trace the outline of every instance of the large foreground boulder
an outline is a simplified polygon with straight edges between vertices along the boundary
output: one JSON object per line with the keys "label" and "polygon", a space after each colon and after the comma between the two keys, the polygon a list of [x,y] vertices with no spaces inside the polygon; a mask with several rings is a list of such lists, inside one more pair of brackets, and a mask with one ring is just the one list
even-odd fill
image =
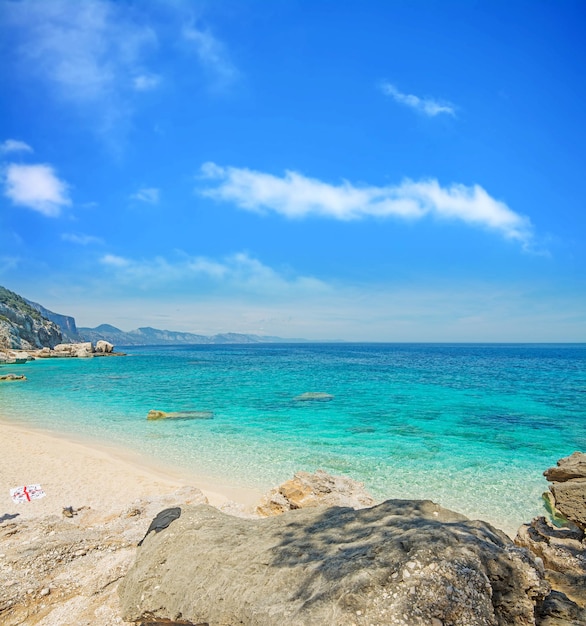
{"label": "large foreground boulder", "polygon": [[534,625],[535,606],[550,591],[535,560],[503,533],[483,522],[470,521],[429,501],[389,500],[375,507],[357,510],[340,507],[306,508],[263,519],[244,519],[228,516],[209,506],[183,507],[180,516],[159,532],[150,532],[138,550],[136,562],[118,588],[124,620],[143,623],[267,626],[317,626],[332,625],[477,626]]}
{"label": "large foreground boulder", "polygon": [[366,491],[363,484],[348,477],[338,476],[333,476],[322,470],[317,470],[314,474],[302,471],[296,473],[292,479],[271,490],[262,500],[255,511],[260,515],[267,516],[280,514],[286,511],[322,505],[351,507],[356,509],[375,505],[375,500]]}

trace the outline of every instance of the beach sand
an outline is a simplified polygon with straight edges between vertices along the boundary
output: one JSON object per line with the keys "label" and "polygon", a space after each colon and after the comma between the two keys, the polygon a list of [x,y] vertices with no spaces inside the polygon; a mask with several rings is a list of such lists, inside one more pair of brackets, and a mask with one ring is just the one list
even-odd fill
{"label": "beach sand", "polygon": [[[199,476],[186,475],[154,464],[131,451],[76,439],[71,436],[39,431],[16,423],[0,420],[0,581],[0,622],[5,626],[122,626],[117,589],[118,583],[133,562],[139,540],[143,538],[152,518],[164,508],[207,502],[229,513],[248,516],[261,497],[261,492],[224,485]],[[14,503],[10,496],[10,488],[39,483],[47,496],[28,502]],[[73,507],[73,517],[62,515],[64,507]]]}
{"label": "beach sand", "polygon": [[[232,501],[244,507],[254,507],[262,495],[259,491],[214,483],[205,477],[185,474],[161,467],[130,451],[37,430],[0,420],[0,516],[17,514],[24,518],[61,513],[64,507],[87,507],[104,512],[118,511],[138,499],[171,493],[181,487],[188,485],[201,489],[212,506],[221,506]],[[12,487],[40,483],[47,497],[20,504],[12,502],[9,491]]]}

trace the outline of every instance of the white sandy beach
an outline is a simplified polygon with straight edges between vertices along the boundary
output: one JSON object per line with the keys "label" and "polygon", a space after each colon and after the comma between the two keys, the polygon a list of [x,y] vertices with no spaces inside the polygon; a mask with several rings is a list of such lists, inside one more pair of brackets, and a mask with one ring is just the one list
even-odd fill
{"label": "white sandy beach", "polygon": [[[231,501],[248,508],[258,502],[262,494],[254,490],[212,483],[204,477],[187,475],[151,464],[148,460],[128,450],[106,447],[97,443],[75,440],[71,437],[38,431],[21,425],[0,420],[0,516],[18,514],[24,518],[61,513],[64,507],[88,507],[103,514],[122,510],[138,499],[171,493],[182,486],[189,485],[201,489],[213,506],[220,506]],[[39,483],[47,494],[45,498],[17,504],[10,497],[10,489],[18,486]]]}
{"label": "white sandy beach", "polygon": [[[126,623],[121,620],[117,589],[118,582],[133,562],[138,541],[143,537],[153,517],[164,508],[207,502],[227,512],[246,515],[259,501],[262,494],[254,490],[237,488],[201,477],[176,472],[171,468],[160,467],[132,451],[78,439],[73,436],[37,430],[0,418],[0,581],[0,621],[7,626],[29,625],[34,626],[119,626]],[[47,496],[16,504],[10,497],[10,488],[39,483]],[[72,507],[74,512],[72,519],[62,515],[64,507]]]}

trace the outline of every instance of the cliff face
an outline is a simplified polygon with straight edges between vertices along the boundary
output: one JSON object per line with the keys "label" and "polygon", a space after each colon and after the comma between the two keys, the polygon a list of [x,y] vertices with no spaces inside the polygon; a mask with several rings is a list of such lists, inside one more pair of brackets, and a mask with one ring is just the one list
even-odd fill
{"label": "cliff face", "polygon": [[25,299],[25,300],[30,306],[36,310],[45,318],[56,324],[61,330],[64,341],[78,342],[81,341],[76,324],[75,319],[72,317],[52,312],[39,304]]}
{"label": "cliff face", "polygon": [[22,297],[0,286],[0,348],[28,350],[45,347],[53,347],[63,341],[62,332],[56,324],[42,316],[40,312],[34,308]]}

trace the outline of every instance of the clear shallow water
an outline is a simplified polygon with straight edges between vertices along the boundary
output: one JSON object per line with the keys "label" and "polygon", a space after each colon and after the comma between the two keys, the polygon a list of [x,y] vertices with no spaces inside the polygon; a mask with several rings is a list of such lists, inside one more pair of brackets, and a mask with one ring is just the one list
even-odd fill
{"label": "clear shallow water", "polygon": [[[541,472],[575,450],[586,450],[586,345],[264,344],[246,345],[128,348],[128,358],[42,360],[9,369],[27,376],[26,384],[3,384],[0,388],[0,414],[37,427],[76,433],[128,447],[172,466],[229,480],[233,484],[267,489],[290,477],[296,471],[322,469],[360,479],[377,498],[428,498],[470,516],[490,521],[510,532],[542,511],[540,495],[547,486]],[[149,409],[214,411],[214,419],[146,422]],[[295,397],[307,391],[327,392],[335,397],[331,402],[298,402]]]}

